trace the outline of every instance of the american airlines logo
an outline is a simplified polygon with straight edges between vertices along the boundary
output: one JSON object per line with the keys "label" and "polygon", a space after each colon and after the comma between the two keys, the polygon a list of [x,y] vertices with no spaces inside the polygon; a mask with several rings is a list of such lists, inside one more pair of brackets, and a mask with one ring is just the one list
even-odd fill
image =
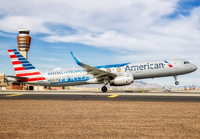
{"label": "american airlines logo", "polygon": [[165,60],[164,62],[168,64],[169,67],[173,67],[169,62]]}
{"label": "american airlines logo", "polygon": [[167,63],[169,67],[173,67],[171,64],[166,61],[163,62],[166,62],[164,63],[150,63],[145,64],[141,65],[134,65],[130,66],[132,65],[127,65],[125,68],[125,72],[128,71],[137,71],[142,70],[157,69],[161,69],[165,67],[165,64],[166,63],[166,65]]}

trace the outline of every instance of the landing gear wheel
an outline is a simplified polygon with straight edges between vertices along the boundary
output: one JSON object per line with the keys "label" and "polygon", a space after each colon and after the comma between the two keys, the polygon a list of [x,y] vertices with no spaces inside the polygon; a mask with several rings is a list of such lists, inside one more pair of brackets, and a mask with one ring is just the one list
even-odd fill
{"label": "landing gear wheel", "polygon": [[176,80],[175,85],[179,85],[179,82],[177,81]]}
{"label": "landing gear wheel", "polygon": [[179,82],[177,80],[177,75],[174,76],[175,81],[175,85],[179,85]]}
{"label": "landing gear wheel", "polygon": [[107,92],[107,87],[105,86],[104,85],[101,89],[102,92]]}

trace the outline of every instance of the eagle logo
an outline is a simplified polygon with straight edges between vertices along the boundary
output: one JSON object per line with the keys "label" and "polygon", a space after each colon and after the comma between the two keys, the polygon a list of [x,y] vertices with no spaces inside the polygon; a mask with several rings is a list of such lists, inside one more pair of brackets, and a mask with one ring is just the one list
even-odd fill
{"label": "eagle logo", "polygon": [[121,68],[119,66],[117,69],[117,72],[121,72]]}

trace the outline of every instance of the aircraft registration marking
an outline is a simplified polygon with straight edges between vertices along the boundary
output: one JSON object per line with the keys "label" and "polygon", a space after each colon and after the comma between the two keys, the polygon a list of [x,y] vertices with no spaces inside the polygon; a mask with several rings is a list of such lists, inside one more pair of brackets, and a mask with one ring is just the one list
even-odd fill
{"label": "aircraft registration marking", "polygon": [[10,97],[22,95],[24,94],[13,94],[11,95],[7,95],[4,97]]}
{"label": "aircraft registration marking", "polygon": [[113,98],[118,96],[120,95],[110,95],[112,96],[108,96],[108,98]]}

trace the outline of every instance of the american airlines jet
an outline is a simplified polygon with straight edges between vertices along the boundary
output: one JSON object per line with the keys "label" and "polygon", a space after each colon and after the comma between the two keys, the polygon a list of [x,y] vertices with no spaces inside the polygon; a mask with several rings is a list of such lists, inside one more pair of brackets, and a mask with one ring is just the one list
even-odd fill
{"label": "american airlines jet", "polygon": [[9,77],[14,78],[15,81],[21,83],[37,85],[46,86],[68,86],[88,84],[103,84],[103,87],[101,88],[102,92],[106,92],[107,90],[106,84],[110,84],[112,86],[120,86],[133,84],[134,80],[140,79],[151,78],[171,76],[174,76],[175,80],[175,84],[178,85],[177,76],[194,72],[197,68],[196,66],[185,60],[177,59],[172,59],[153,61],[130,63],[119,64],[99,66],[93,67],[86,64],[81,61],[75,54],[71,52],[71,54],[75,61],[81,68],[74,69],[70,69],[55,71],[42,72],[37,69],[15,49],[8,50],[14,69],[16,73],[16,76],[6,76]]}

